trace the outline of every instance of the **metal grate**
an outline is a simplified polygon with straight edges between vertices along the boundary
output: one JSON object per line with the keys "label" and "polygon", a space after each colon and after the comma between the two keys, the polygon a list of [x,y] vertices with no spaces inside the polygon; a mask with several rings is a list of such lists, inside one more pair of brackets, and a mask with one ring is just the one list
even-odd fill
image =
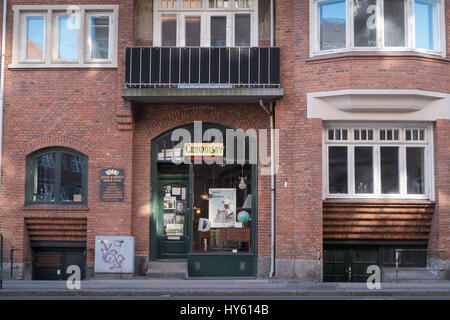
{"label": "metal grate", "polygon": [[237,87],[250,88],[280,88],[280,49],[276,47],[127,47],[126,52],[126,72],[125,87],[130,88],[231,88]]}
{"label": "metal grate", "polygon": [[36,267],[46,267],[55,268],[53,267],[59,268],[61,265],[61,255],[58,253],[37,253],[36,256]]}

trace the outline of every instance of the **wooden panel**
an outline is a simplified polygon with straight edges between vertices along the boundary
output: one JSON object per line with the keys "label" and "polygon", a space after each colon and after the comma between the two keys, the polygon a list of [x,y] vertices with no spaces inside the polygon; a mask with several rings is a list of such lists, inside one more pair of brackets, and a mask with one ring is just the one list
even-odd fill
{"label": "wooden panel", "polygon": [[323,206],[323,239],[339,239],[358,240],[369,239],[392,240],[428,240],[434,208],[434,203],[428,202],[353,202],[331,201],[324,201]]}
{"label": "wooden panel", "polygon": [[87,225],[87,218],[74,215],[75,216],[69,216],[65,215],[48,217],[47,215],[40,216],[38,215],[33,215],[25,218],[25,224],[31,241],[63,241],[84,242],[86,241]]}

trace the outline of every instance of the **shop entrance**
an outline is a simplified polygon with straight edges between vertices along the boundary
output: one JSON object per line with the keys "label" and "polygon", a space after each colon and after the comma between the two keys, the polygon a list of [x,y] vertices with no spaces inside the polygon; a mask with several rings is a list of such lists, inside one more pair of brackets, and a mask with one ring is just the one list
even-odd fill
{"label": "shop entrance", "polygon": [[171,178],[173,179],[160,178],[159,200],[160,199],[157,225],[158,247],[158,259],[179,259],[186,258],[189,248],[190,231],[187,225],[191,218],[191,207],[189,201],[189,178]]}
{"label": "shop entrance", "polygon": [[[257,166],[252,157],[256,151],[256,139],[246,134],[240,137],[226,135],[230,133],[235,136],[234,130],[218,125],[202,123],[198,133],[196,123],[168,131],[152,141],[151,184],[150,257],[150,261],[170,259],[183,261],[159,261],[163,263],[187,262],[188,276],[252,276],[256,275],[257,243]],[[200,143],[191,139],[200,136]],[[183,140],[177,139],[183,135]]]}

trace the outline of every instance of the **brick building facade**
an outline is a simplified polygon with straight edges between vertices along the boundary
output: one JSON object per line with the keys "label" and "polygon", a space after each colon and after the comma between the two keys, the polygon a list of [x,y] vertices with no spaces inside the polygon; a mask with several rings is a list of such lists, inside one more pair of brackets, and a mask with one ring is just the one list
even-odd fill
{"label": "brick building facade", "polygon": [[[359,281],[366,275],[358,267],[374,264],[389,268],[395,261],[395,249],[411,250],[401,254],[402,266],[427,267],[437,276],[448,279],[450,262],[449,233],[450,212],[449,141],[450,137],[449,66],[450,1],[391,1],[413,15],[390,15],[399,9],[384,0],[384,7],[375,7],[377,26],[360,35],[359,6],[368,9],[369,1],[273,1],[273,43],[271,47],[271,1],[212,1],[142,0],[81,1],[27,1],[9,0],[7,9],[5,78],[1,178],[0,233],[4,238],[4,257],[15,247],[15,279],[64,278],[64,269],[71,263],[81,265],[83,276],[104,276],[96,262],[102,237],[134,237],[132,274],[164,277],[160,268],[170,268],[170,259],[188,276],[268,276],[273,269],[276,277],[332,281]],[[271,130],[270,105],[278,134],[275,192],[274,230],[271,220],[271,176],[267,174],[268,164],[245,162],[207,167],[204,153],[200,153],[201,163],[181,166],[172,164],[177,148],[168,146],[167,136],[179,127],[194,132],[194,122],[202,121],[205,129],[255,129],[261,150],[261,129]],[[104,169],[120,169],[124,171],[123,199],[104,200],[101,178]],[[234,212],[233,220],[225,226],[213,223],[214,193],[234,195],[234,204],[218,210]],[[428,36],[415,31],[422,9],[431,14]],[[401,19],[400,40],[391,35],[389,20]],[[210,231],[197,231],[202,218],[214,224]],[[173,206],[179,202],[186,207],[181,215]],[[9,260],[4,259],[4,279],[9,273]],[[249,214],[251,221],[236,216],[244,211]],[[275,247],[271,247],[271,231],[275,230]],[[271,252],[275,250],[275,266],[271,266]],[[371,20],[369,10],[360,19]],[[169,231],[182,224],[183,231]],[[360,45],[367,36],[369,44]],[[227,140],[220,143],[226,150]],[[246,186],[237,187],[242,179]]]}

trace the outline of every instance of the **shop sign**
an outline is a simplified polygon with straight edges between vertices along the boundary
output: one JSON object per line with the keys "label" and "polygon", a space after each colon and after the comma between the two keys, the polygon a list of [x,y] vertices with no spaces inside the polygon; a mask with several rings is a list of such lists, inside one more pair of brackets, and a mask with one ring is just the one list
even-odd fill
{"label": "shop sign", "polygon": [[224,144],[222,143],[186,143],[184,146],[184,156],[188,156],[201,157],[209,156],[213,157],[216,156],[223,157],[224,153]]}
{"label": "shop sign", "polygon": [[124,199],[124,169],[108,168],[110,169],[102,169],[100,176],[100,201],[105,202],[122,202]]}

